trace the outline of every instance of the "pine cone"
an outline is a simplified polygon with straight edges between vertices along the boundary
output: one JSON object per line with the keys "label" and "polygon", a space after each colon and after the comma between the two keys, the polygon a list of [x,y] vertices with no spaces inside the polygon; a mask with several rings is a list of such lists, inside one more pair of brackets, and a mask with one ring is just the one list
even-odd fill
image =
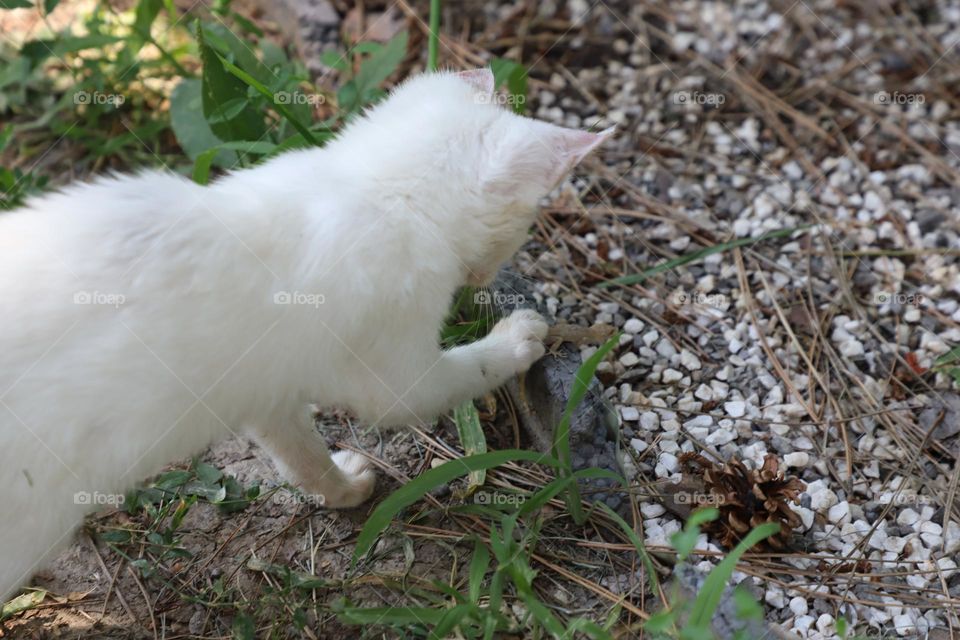
{"label": "pine cone", "polygon": [[705,532],[714,534],[723,547],[732,548],[752,529],[767,522],[780,523],[781,531],[769,537],[758,546],[767,550],[782,551],[788,548],[793,529],[801,524],[800,518],[788,505],[789,501],[797,502],[800,494],[807,486],[796,477],[787,478],[780,469],[777,457],[771,453],[766,456],[762,467],[756,471],[749,469],[739,460],[733,458],[727,465],[718,465],[698,454],[686,453],[679,456],[685,479],[691,474],[714,499],[711,504],[717,505],[721,517],[701,527]]}

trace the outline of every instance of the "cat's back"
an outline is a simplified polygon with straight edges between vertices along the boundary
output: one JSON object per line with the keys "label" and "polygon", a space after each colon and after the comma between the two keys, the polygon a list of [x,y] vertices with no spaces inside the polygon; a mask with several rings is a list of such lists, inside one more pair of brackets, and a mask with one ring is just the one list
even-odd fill
{"label": "cat's back", "polygon": [[200,187],[177,175],[159,172],[149,172],[141,175],[100,178],[92,182],[75,184],[31,200],[23,207],[0,215],[0,316],[3,320],[0,344],[4,349],[6,366],[0,364],[0,383],[4,382],[3,373],[15,365],[18,358],[37,357],[71,329],[86,320],[95,322],[98,315],[116,307],[125,282],[134,279],[137,263],[147,263],[151,252],[166,234],[175,234],[177,216],[184,215],[192,202],[197,201]]}

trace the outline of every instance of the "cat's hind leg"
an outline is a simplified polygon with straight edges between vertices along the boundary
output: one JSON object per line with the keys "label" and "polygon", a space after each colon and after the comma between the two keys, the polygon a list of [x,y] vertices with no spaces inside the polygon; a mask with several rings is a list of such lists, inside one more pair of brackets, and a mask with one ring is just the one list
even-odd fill
{"label": "cat's hind leg", "polygon": [[270,453],[281,473],[290,483],[299,486],[303,492],[328,508],[349,508],[358,506],[370,497],[375,487],[376,475],[368,459],[362,454],[350,451],[338,451],[331,454],[324,440],[314,429],[312,413],[307,406],[297,414],[294,423],[271,429],[259,427],[252,432],[258,443]]}

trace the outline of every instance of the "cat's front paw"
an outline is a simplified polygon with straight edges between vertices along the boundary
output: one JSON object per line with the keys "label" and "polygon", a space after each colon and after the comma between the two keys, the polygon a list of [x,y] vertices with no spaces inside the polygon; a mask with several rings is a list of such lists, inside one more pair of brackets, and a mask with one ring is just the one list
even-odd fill
{"label": "cat's front paw", "polygon": [[376,474],[367,457],[362,454],[351,451],[342,450],[331,453],[331,458],[336,465],[342,480],[334,483],[329,482],[330,478],[325,478],[323,489],[320,493],[323,495],[323,507],[337,509],[353,508],[365,502],[372,495],[376,482]]}
{"label": "cat's front paw", "polygon": [[519,373],[528,370],[532,364],[541,358],[545,352],[544,342],[548,331],[548,325],[540,314],[530,309],[520,309],[498,322],[491,331],[491,336],[504,342],[514,363],[515,372]]}

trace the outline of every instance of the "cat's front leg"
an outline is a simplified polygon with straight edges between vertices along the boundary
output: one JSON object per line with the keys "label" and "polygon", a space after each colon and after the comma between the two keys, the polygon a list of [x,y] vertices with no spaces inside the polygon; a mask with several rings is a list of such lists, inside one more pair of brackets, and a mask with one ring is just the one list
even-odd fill
{"label": "cat's front leg", "polygon": [[421,423],[449,410],[463,402],[480,396],[498,387],[514,376],[525,371],[545,353],[544,341],[549,326],[537,312],[530,310],[518,310],[497,323],[488,335],[473,343],[440,352],[431,360],[422,362],[425,371],[416,372],[411,376],[415,382],[405,393],[381,397],[379,404],[391,407],[385,414],[376,417],[375,424],[394,425]]}
{"label": "cat's front leg", "polygon": [[470,355],[480,362],[486,383],[492,388],[499,386],[515,375],[525,372],[545,354],[544,341],[547,335],[548,326],[541,315],[535,311],[520,308],[498,322],[486,337],[474,343],[460,348],[470,351]]}
{"label": "cat's front leg", "polygon": [[299,486],[303,492],[329,508],[349,508],[358,506],[367,500],[374,490],[376,477],[369,461],[364,455],[350,451],[338,451],[331,454],[323,438],[315,431],[312,412],[305,406],[290,424],[254,429],[253,434],[261,446],[270,453],[284,478],[292,484]]}

